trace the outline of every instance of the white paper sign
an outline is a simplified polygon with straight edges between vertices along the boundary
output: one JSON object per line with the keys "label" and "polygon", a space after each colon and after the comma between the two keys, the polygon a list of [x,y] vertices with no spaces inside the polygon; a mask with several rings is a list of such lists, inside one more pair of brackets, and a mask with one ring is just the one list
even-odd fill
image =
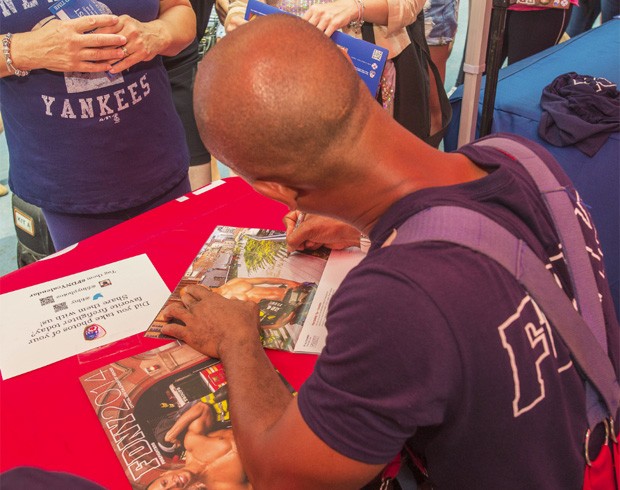
{"label": "white paper sign", "polygon": [[170,293],[148,256],[144,254],[107,265],[16,291],[0,295],[0,368],[4,380],[80,353],[130,336],[145,330],[157,314]]}

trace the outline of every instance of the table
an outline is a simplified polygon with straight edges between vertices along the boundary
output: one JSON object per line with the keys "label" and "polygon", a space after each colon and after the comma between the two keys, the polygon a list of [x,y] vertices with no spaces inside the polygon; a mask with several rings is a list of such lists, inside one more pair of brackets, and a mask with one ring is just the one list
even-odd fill
{"label": "table", "polygon": [[[599,27],[510,66],[500,70],[491,132],[507,132],[521,135],[546,147],[556,158],[573,182],[582,199],[587,205],[597,227],[609,281],[617,312],[620,317],[620,134],[614,133],[594,157],[590,158],[573,147],[554,147],[540,138],[537,131],[542,111],[539,104],[543,88],[561,74],[573,71],[581,74],[608,78],[615,83],[620,83],[620,19],[612,19]],[[459,120],[463,90],[461,86],[451,97],[453,117],[444,141],[444,147],[448,152],[458,147]],[[478,108],[480,116],[482,107],[481,101]]]}
{"label": "table", "polygon": [[[131,488],[126,477],[78,379],[82,375],[114,361],[149,350],[170,341],[145,338],[139,333],[122,344],[133,346],[118,353],[118,344],[113,344],[86,362],[75,356],[35,371],[0,382],[0,471],[26,465],[41,467],[48,470],[69,472],[92,480],[109,489],[118,490]],[[285,207],[260,195],[238,177],[231,177],[171,202],[79,243],[76,247],[31,265],[0,278],[0,292],[5,293],[137,255],[146,253],[170,290],[174,289],[194,257],[217,225],[283,229],[281,218],[287,211]],[[316,359],[315,355],[295,354],[279,351],[267,351],[271,361],[296,390],[310,374]]]}

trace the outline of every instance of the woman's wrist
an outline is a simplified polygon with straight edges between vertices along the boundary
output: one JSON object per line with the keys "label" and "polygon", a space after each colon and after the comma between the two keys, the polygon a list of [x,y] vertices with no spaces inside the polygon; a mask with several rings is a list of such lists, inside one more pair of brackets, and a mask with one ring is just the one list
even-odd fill
{"label": "woman's wrist", "polygon": [[15,35],[7,32],[2,38],[2,49],[4,61],[8,70],[9,74],[24,77],[30,74],[30,68],[21,54],[23,51],[15,47],[21,45],[21,41],[25,38],[20,34]]}
{"label": "woman's wrist", "polygon": [[350,18],[349,27],[355,30],[358,34],[364,21],[364,0],[352,0],[355,5],[355,9],[352,14]]}
{"label": "woman's wrist", "polygon": [[156,43],[153,44],[156,46],[155,53],[149,53],[149,55],[156,56],[154,55],[175,56],[180,50],[176,51],[173,42],[171,31],[170,32],[171,27],[167,22],[167,20],[160,19],[156,19],[145,24],[148,34],[152,39],[156,39]]}

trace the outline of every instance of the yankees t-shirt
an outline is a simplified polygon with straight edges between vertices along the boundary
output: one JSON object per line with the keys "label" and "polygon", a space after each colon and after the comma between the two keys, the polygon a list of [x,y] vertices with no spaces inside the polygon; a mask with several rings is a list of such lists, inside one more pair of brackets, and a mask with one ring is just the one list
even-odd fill
{"label": "yankees t-shirt", "polygon": [[[9,151],[9,183],[14,192],[28,202],[53,211],[79,213],[102,213],[125,209],[145,203],[167,192],[186,177],[189,159],[182,126],[172,102],[170,86],[160,57],[156,56],[152,61],[138,63],[115,77],[105,73],[56,72],[42,69],[34,70],[26,77],[9,76],[0,79],[0,101]],[[43,19],[51,15],[49,7],[53,2],[45,0],[0,2],[0,32],[18,33],[30,31]],[[158,18],[160,0],[143,0],[134,2],[123,0],[105,0],[99,3],[104,10],[118,15],[126,14],[144,23]]]}

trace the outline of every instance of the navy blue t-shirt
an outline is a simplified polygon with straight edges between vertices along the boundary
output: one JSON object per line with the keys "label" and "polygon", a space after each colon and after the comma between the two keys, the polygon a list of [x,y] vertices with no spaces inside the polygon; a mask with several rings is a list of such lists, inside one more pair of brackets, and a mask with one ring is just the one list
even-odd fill
{"label": "navy blue t-shirt", "polygon": [[[158,55],[152,61],[139,63],[112,80],[104,74],[65,73],[34,69],[27,77],[8,76],[0,79],[0,102],[9,150],[9,183],[14,192],[28,202],[57,212],[96,213],[116,211],[140,205],[166,193],[186,177],[189,159],[182,125],[173,105],[170,86],[161,59]],[[0,32],[28,32],[43,19],[51,15],[48,9],[52,1],[37,0],[29,2],[0,2]],[[115,15],[127,14],[143,22],[158,18],[160,0],[103,0],[103,4]]]}
{"label": "navy blue t-shirt", "polygon": [[[459,246],[438,242],[381,246],[388,236],[410,216],[432,205],[457,205],[483,212],[526,241],[556,275],[565,289],[571,293],[558,239],[534,183],[520,165],[497,150],[468,145],[458,150],[490,174],[479,180],[459,185],[420,190],[396,202],[380,219],[370,234],[373,245],[367,257],[347,276],[332,299],[327,318],[328,337],[312,375],[299,391],[299,408],[306,423],[329,447],[355,460],[375,464],[388,463],[406,443],[425,457],[431,480],[438,488],[553,489],[582,488],[584,465],[582,442],[587,427],[584,386],[567,350],[534,301],[507,271],[485,256]],[[602,294],[608,325],[610,350],[617,370],[619,342],[615,315],[605,279],[601,253],[591,220],[577,194],[573,192],[576,213],[587,235],[586,241]],[[559,166],[544,149],[530,144],[543,157],[561,182],[571,185]]]}

